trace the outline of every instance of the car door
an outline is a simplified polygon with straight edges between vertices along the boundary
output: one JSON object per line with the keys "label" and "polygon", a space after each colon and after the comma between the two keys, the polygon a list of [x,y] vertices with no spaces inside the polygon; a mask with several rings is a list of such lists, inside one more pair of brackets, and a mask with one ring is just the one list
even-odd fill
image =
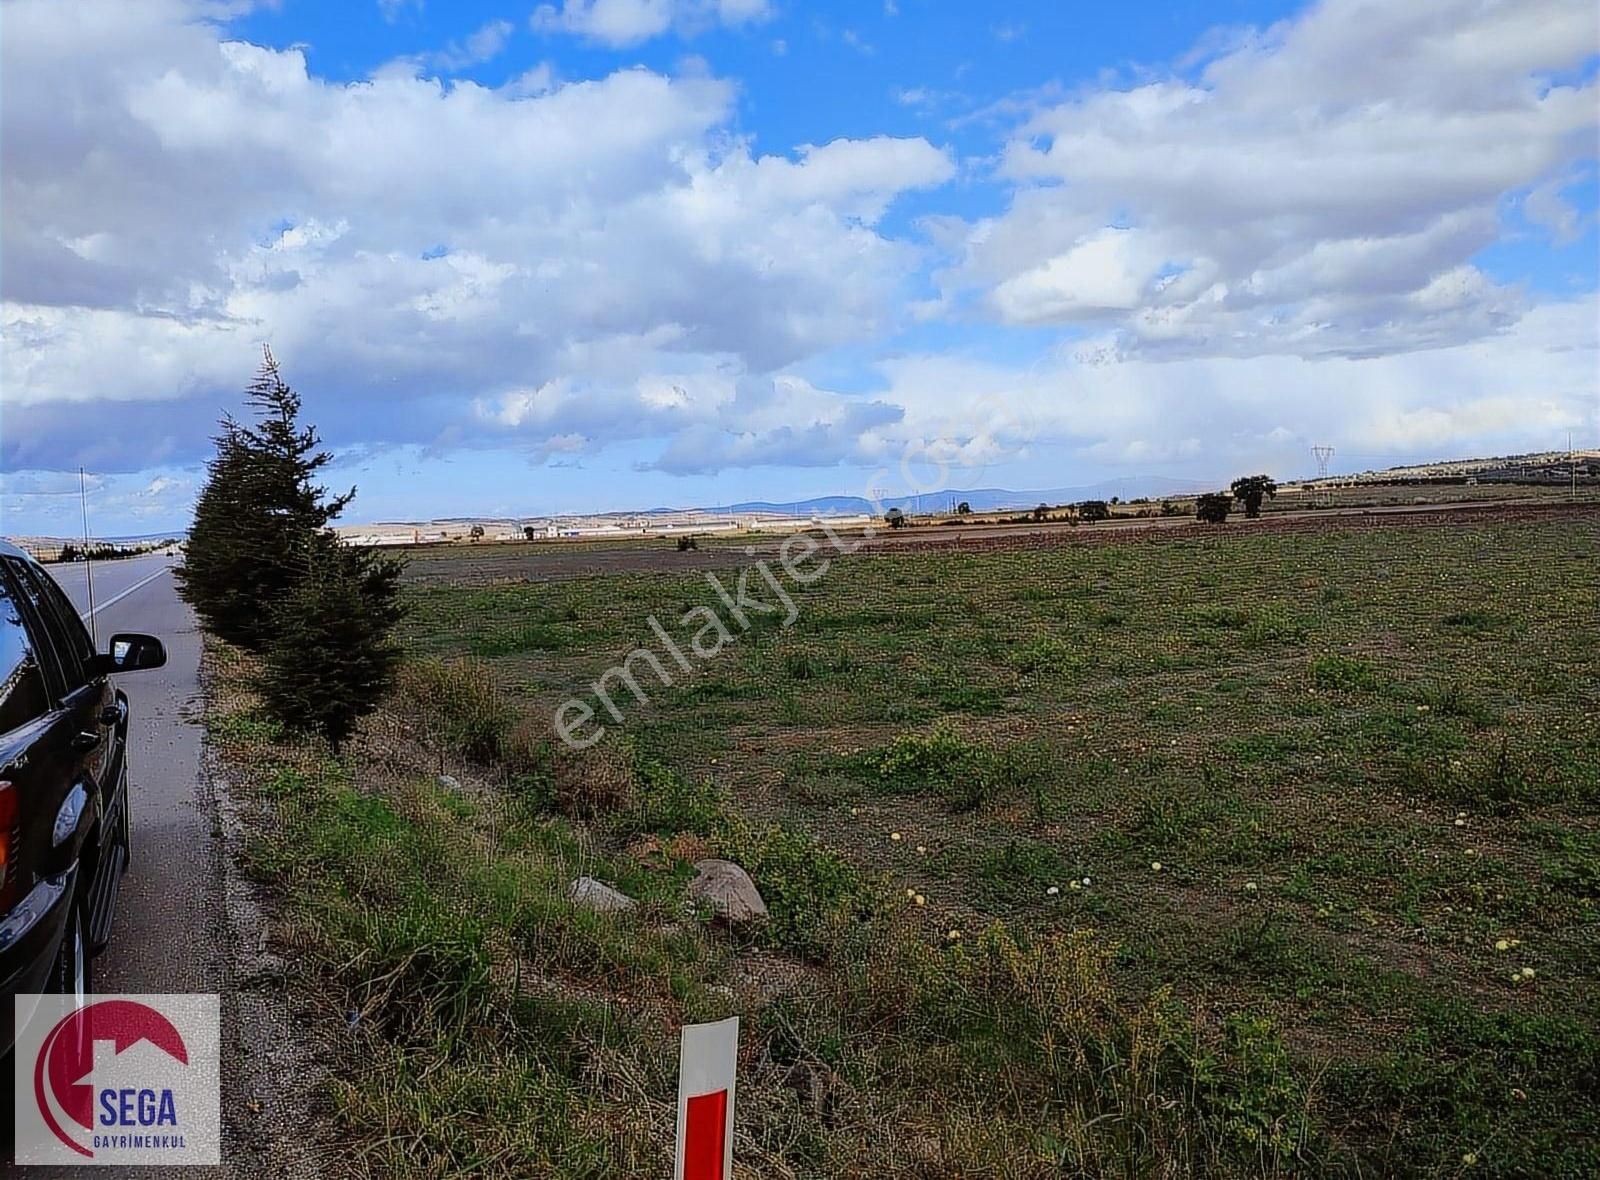
{"label": "car door", "polygon": [[0,833],[4,849],[4,870],[0,885],[0,909],[7,909],[27,893],[38,877],[55,875],[64,864],[55,852],[54,825],[72,784],[77,780],[83,757],[72,745],[72,717],[58,704],[63,687],[52,648],[41,644],[41,630],[29,597],[15,577],[12,561],[0,561],[0,698],[0,793],[8,830]]}
{"label": "car door", "polygon": [[122,759],[121,743],[126,731],[126,704],[104,674],[93,670],[94,644],[78,613],[59,585],[43,569],[21,562],[21,575],[35,585],[42,612],[60,663],[65,691],[64,706],[77,710],[87,732],[98,732],[103,740],[85,752],[86,771],[105,795],[114,787],[114,777]]}
{"label": "car door", "polygon": [[22,607],[21,613],[45,671],[53,706],[48,727],[36,746],[52,765],[59,767],[57,784],[47,790],[56,798],[52,809],[41,795],[34,807],[49,814],[31,817],[42,829],[35,837],[40,864],[62,867],[75,862],[85,836],[102,810],[102,786],[109,777],[111,755],[110,726],[102,715],[107,687],[103,677],[91,677],[80,648],[59,621],[59,611],[51,599],[44,575],[29,563],[9,558],[4,561]]}

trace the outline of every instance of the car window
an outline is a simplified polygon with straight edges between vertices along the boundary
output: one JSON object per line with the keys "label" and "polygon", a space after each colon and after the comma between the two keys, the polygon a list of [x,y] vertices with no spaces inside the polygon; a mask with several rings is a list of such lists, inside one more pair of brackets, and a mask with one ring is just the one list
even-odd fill
{"label": "car window", "polygon": [[47,620],[60,657],[69,690],[87,681],[89,661],[95,653],[93,643],[76,609],[56,581],[45,571],[31,565],[22,564],[22,575],[37,586],[47,611]]}
{"label": "car window", "polygon": [[[42,588],[24,563],[7,558],[4,563],[11,576],[13,592],[18,593],[19,619],[23,620],[34,641],[34,649],[53,697],[61,697],[69,690],[68,679],[53,631],[54,627]],[[74,677],[71,686],[75,688],[82,678]],[[75,666],[77,661],[69,659],[69,666]]]}
{"label": "car window", "polygon": [[49,694],[43,671],[23,622],[20,604],[9,580],[0,572],[0,732],[10,731],[46,713],[50,706]]}

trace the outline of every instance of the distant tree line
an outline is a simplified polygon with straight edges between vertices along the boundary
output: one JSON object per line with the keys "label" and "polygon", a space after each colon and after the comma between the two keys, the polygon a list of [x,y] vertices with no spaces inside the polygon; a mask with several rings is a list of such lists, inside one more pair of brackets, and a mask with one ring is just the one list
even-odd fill
{"label": "distant tree line", "polygon": [[291,729],[322,734],[336,750],[388,689],[401,655],[390,634],[400,615],[397,580],[403,563],[344,543],[328,528],[352,500],[356,490],[330,498],[314,478],[330,460],[313,427],[299,425],[300,398],[283,380],[270,350],[263,348],[263,363],[245,398],[257,414],[253,426],[223,417],[178,576],[180,591],[210,632],[262,657],[258,688],[266,709]]}
{"label": "distant tree line", "polygon": [[[1197,519],[1210,523],[1224,523],[1237,505],[1242,505],[1247,519],[1260,518],[1263,501],[1275,498],[1279,485],[1266,473],[1235,478],[1227,490],[1200,494],[1194,498],[1193,508]],[[1112,518],[1121,500],[1114,496],[1107,500],[1090,500],[1055,506],[1042,502],[1026,512],[998,518],[997,524],[1022,524],[1064,521],[1069,524],[1092,524]],[[1156,507],[1145,497],[1128,502],[1122,515],[1142,518],[1180,516],[1186,511],[1181,505],[1165,498]],[[911,520],[899,507],[884,512],[883,520],[892,529],[907,527]],[[966,516],[972,512],[969,502],[962,501],[954,509],[956,516]]]}
{"label": "distant tree line", "polygon": [[177,538],[168,538],[160,541],[135,544],[122,544],[103,542],[81,545],[68,542],[53,556],[42,557],[41,561],[70,563],[80,561],[100,561],[120,559],[145,554],[177,544]]}

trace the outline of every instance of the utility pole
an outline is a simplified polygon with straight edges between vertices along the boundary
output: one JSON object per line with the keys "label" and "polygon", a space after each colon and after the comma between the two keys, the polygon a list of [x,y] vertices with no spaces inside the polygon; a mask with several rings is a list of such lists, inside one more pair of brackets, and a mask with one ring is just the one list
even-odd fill
{"label": "utility pole", "polygon": [[84,564],[89,612],[88,616],[93,643],[98,651],[97,625],[92,574],[92,556],[90,552],[89,530],[86,503],[86,479],[84,470],[80,465],[80,506],[82,522],[84,551]]}
{"label": "utility pole", "polygon": [[[1319,483],[1326,484],[1330,461],[1335,453],[1335,447],[1320,445],[1312,448],[1317,463]],[[1327,503],[1332,504],[1332,491],[1330,487],[1323,486],[1323,490]]]}

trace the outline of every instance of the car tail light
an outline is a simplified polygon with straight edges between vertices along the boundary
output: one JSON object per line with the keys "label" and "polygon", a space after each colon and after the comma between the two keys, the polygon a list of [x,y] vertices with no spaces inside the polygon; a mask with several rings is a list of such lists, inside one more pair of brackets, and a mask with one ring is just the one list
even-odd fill
{"label": "car tail light", "polygon": [[12,782],[0,780],[0,913],[8,911],[15,902],[21,890],[17,858],[19,839],[17,794]]}

